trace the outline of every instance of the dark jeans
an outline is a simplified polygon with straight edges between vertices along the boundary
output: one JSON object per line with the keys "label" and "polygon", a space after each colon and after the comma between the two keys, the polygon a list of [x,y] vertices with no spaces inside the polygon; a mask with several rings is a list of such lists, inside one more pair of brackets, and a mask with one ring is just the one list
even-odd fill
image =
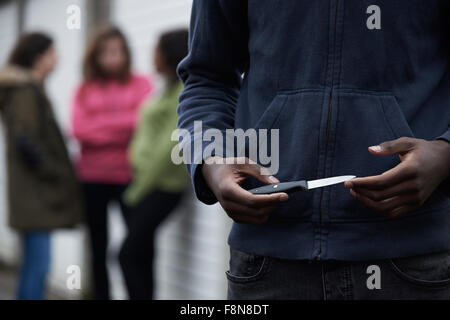
{"label": "dark jeans", "polygon": [[109,280],[106,263],[107,259],[108,233],[108,206],[111,202],[115,202],[119,204],[121,211],[126,223],[128,224],[128,209],[124,204],[122,200],[122,195],[128,185],[99,184],[91,183],[84,183],[83,186],[86,211],[86,220],[90,236],[91,254],[91,262],[93,281],[94,299],[99,300],[110,300]]}
{"label": "dark jeans", "polygon": [[130,299],[135,300],[151,300],[153,297],[154,274],[153,267],[154,251],[155,233],[157,228],[179,203],[183,194],[175,193],[169,193],[161,191],[154,191],[135,207],[131,208],[129,226],[129,233],[123,245],[119,258],[126,283]]}
{"label": "dark jeans", "polygon": [[231,249],[230,269],[227,273],[228,283],[228,298],[232,300],[245,299],[288,299],[311,300],[381,300],[404,299],[408,300],[431,299],[450,299],[450,252],[429,254],[421,256],[365,262],[325,261],[303,261],[287,260],[258,256],[237,251]]}

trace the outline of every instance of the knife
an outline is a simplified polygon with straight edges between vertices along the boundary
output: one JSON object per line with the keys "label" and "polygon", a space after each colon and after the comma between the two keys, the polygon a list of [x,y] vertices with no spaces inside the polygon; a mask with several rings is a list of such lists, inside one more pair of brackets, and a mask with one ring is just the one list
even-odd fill
{"label": "knife", "polygon": [[335,177],[309,181],[303,180],[299,181],[285,182],[274,184],[267,185],[249,190],[248,191],[256,195],[270,194],[283,192],[287,193],[291,193],[299,191],[307,191],[309,190],[342,183],[356,178],[356,176],[339,176]]}

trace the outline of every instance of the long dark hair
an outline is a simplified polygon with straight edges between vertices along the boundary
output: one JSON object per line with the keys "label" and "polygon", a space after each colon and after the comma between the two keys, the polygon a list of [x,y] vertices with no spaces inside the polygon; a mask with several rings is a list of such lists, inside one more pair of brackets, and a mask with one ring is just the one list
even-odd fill
{"label": "long dark hair", "polygon": [[32,33],[27,33],[20,37],[13,50],[8,60],[9,64],[11,64],[27,69],[31,69],[38,58],[43,54],[53,45],[53,41],[51,37],[43,33],[34,32]]}
{"label": "long dark hair", "polygon": [[170,77],[172,81],[178,80],[177,74],[176,70],[179,63],[185,58],[188,53],[188,36],[189,38],[188,30],[184,28],[170,31],[164,33],[160,36],[158,44],[158,48],[166,65],[169,69],[170,73]]}
{"label": "long dark hair", "polygon": [[102,69],[98,62],[98,57],[101,51],[101,46],[106,41],[115,38],[121,39],[126,58],[125,64],[118,77],[121,81],[125,82],[129,79],[131,71],[131,52],[126,38],[120,29],[114,26],[102,26],[96,30],[87,47],[83,63],[83,73],[85,81],[100,80],[105,79],[108,77]]}

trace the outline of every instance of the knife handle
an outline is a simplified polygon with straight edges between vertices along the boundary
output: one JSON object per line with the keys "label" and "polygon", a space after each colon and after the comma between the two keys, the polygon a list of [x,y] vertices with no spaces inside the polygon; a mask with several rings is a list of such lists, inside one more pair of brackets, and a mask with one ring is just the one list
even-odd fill
{"label": "knife handle", "polygon": [[282,192],[287,193],[292,193],[298,191],[308,191],[308,188],[307,181],[297,181],[293,182],[287,182],[267,185],[256,188],[249,190],[248,191],[256,195],[261,195],[278,193]]}

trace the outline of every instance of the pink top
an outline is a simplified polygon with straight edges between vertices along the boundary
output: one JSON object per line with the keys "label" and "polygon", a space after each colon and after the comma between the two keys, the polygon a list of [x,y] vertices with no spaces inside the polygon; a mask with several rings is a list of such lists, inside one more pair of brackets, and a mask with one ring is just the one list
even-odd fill
{"label": "pink top", "polygon": [[142,103],[153,89],[153,85],[146,77],[133,75],[127,83],[121,83],[116,80],[105,82],[92,82],[82,84],[76,91],[73,103],[72,116],[72,134],[80,142],[81,152],[76,164],[77,173],[81,181],[85,182],[98,183],[125,184],[131,182],[131,172],[128,160],[127,151],[135,126],[137,113]]}

